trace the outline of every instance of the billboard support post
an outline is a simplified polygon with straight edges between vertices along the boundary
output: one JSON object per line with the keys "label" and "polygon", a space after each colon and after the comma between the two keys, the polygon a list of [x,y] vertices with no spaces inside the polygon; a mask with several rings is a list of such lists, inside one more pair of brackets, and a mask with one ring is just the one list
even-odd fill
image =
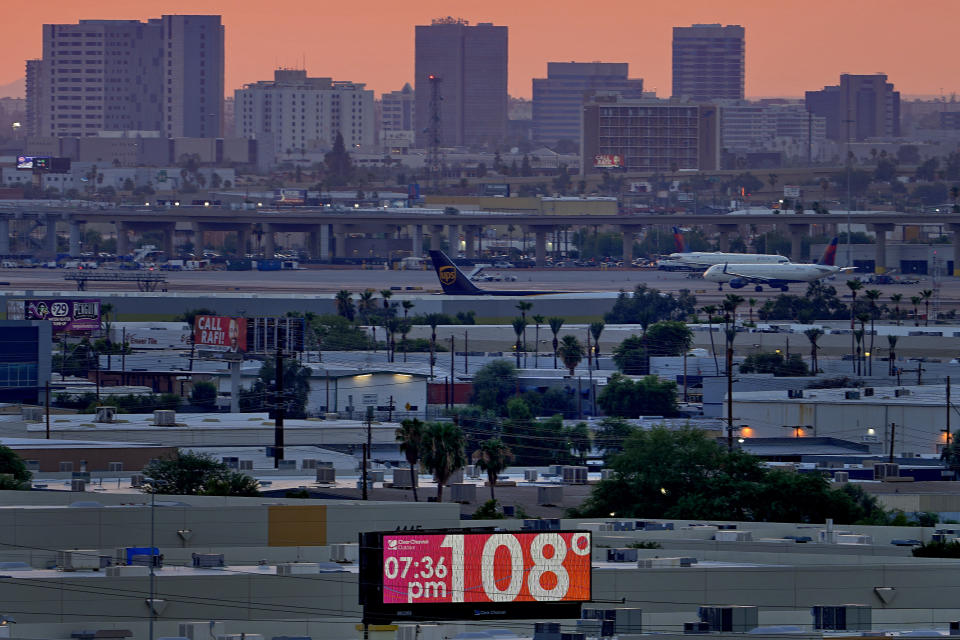
{"label": "billboard support post", "polygon": [[274,468],[279,468],[279,463],[284,457],[284,390],[283,369],[284,365],[282,347],[278,345],[276,351],[276,386],[275,429],[274,462]]}
{"label": "billboard support post", "polygon": [[240,407],[239,402],[241,379],[241,360],[234,360],[230,362],[231,389],[230,412],[233,414],[240,413]]}

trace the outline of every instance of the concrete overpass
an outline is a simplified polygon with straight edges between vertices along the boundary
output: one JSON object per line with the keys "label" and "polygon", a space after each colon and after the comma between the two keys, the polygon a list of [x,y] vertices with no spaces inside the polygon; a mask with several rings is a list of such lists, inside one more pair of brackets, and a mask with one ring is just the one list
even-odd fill
{"label": "concrete overpass", "polygon": [[[36,255],[53,256],[56,252],[57,224],[69,227],[70,256],[79,256],[82,225],[86,223],[113,224],[117,230],[118,254],[125,255],[130,251],[130,234],[156,230],[163,234],[163,249],[169,255],[174,255],[174,232],[178,223],[190,225],[197,239],[206,231],[237,232],[239,246],[246,246],[252,233],[262,234],[264,257],[274,257],[275,233],[308,233],[308,247],[311,258],[323,260],[345,256],[345,238],[351,234],[392,233],[407,228],[413,256],[420,256],[425,232],[429,237],[431,248],[440,248],[444,234],[455,243],[462,229],[466,242],[466,257],[476,257],[476,239],[484,227],[496,225],[513,225],[534,236],[536,261],[539,266],[546,265],[548,235],[561,227],[603,226],[617,229],[623,234],[623,255],[625,260],[632,260],[634,238],[645,226],[678,224],[715,229],[719,234],[721,250],[728,250],[731,235],[745,235],[749,225],[774,226],[791,237],[791,257],[800,256],[803,237],[810,235],[812,227],[820,227],[823,233],[835,233],[837,226],[846,224],[847,212],[824,214],[805,213],[672,214],[588,215],[545,216],[536,214],[481,211],[461,211],[455,214],[438,209],[352,209],[318,208],[236,210],[225,207],[184,206],[180,207],[120,207],[110,208],[28,207],[0,209],[0,255],[10,255],[10,225],[12,221],[25,220],[45,227],[44,240]],[[903,225],[938,225],[956,236],[960,228],[960,214],[876,212],[851,212],[850,219],[876,232],[876,272],[886,271],[886,234]],[[960,275],[960,244],[954,243],[955,275]]]}

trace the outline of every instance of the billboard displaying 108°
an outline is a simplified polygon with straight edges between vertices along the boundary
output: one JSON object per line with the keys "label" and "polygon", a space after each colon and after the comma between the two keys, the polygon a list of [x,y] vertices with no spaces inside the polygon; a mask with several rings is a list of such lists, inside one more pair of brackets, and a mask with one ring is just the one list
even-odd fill
{"label": "billboard displaying 108\u00b0", "polygon": [[368,620],[421,620],[499,618],[553,618],[579,617],[580,604],[591,599],[591,537],[588,531],[517,532],[461,530],[386,532],[361,535],[361,602]]}

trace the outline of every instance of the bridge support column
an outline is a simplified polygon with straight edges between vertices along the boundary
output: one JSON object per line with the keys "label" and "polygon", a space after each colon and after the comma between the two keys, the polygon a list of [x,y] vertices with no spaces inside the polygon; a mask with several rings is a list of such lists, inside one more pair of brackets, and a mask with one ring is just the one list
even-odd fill
{"label": "bridge support column", "polygon": [[81,227],[79,222],[71,221],[69,227],[69,254],[71,258],[75,258],[80,257],[81,251]]}
{"label": "bridge support column", "polygon": [[423,225],[415,224],[410,226],[411,236],[411,255],[414,257],[422,257],[423,241]]}
{"label": "bridge support column", "polygon": [[634,225],[620,225],[620,229],[622,234],[622,258],[625,266],[629,266],[633,259],[633,247],[636,234],[639,232],[640,228]]}
{"label": "bridge support column", "polygon": [[719,234],[719,248],[721,252],[728,252],[730,249],[730,233],[737,233],[738,229],[738,225],[734,224],[717,224],[717,230]]}
{"label": "bridge support column", "polygon": [[9,219],[5,217],[0,217],[0,255],[7,255],[11,253],[10,240],[10,230]]}
{"label": "bridge support column", "polygon": [[535,263],[537,267],[546,267],[546,239],[549,229],[545,227],[535,227],[532,229],[535,236]]}
{"label": "bridge support column", "polygon": [[871,225],[872,228],[875,232],[876,239],[875,248],[875,262],[874,273],[879,274],[884,274],[887,270],[887,231],[894,231],[894,223],[888,223],[886,224],[876,223]]}
{"label": "bridge support column", "polygon": [[241,259],[245,258],[249,250],[252,231],[250,226],[245,226],[237,229],[237,251],[238,255]]}
{"label": "bridge support column", "polygon": [[477,257],[477,253],[476,240],[478,227],[470,225],[464,227],[465,245],[465,249],[466,257],[472,259]]}
{"label": "bridge support column", "polygon": [[170,223],[165,225],[162,231],[163,235],[163,250],[166,255],[168,260],[175,258],[175,230],[176,226],[175,223]]}
{"label": "bridge support column", "polygon": [[460,249],[459,242],[459,225],[452,224],[447,226],[448,240],[448,244],[451,253],[451,257],[454,258],[458,255]]}
{"label": "bridge support column", "polygon": [[48,215],[45,221],[45,233],[43,245],[43,255],[46,257],[55,258],[57,253],[56,218]]}
{"label": "bridge support column", "polygon": [[263,224],[263,235],[264,245],[263,254],[265,259],[273,259],[275,256],[275,239],[272,225],[268,224]]}
{"label": "bridge support column", "polygon": [[809,234],[809,224],[788,224],[788,229],[791,239],[791,252],[789,257],[792,262],[800,262],[802,259],[802,243],[803,237]]}
{"label": "bridge support column", "polygon": [[115,223],[117,236],[117,256],[120,257],[129,255],[131,251],[129,237],[129,231],[125,223],[119,221]]}
{"label": "bridge support column", "polygon": [[960,277],[960,224],[951,224],[948,225],[953,237],[953,276]]}
{"label": "bridge support column", "polygon": [[442,239],[443,227],[439,225],[429,225],[430,239],[430,249],[436,251],[442,250]]}

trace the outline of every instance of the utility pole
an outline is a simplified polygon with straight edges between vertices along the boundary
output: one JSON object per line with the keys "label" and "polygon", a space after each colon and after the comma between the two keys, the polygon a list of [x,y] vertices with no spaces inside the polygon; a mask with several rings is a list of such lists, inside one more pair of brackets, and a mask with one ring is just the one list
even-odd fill
{"label": "utility pole", "polygon": [[275,363],[276,370],[275,417],[274,467],[279,468],[279,461],[284,458],[284,416],[285,412],[284,397],[284,384],[283,371],[284,367],[282,347],[278,344],[276,348]]}
{"label": "utility pole", "polygon": [[50,386],[49,381],[45,384],[45,410],[46,432],[46,439],[50,440]]}
{"label": "utility pole", "polygon": [[728,336],[726,357],[727,379],[727,420],[728,424],[727,429],[727,439],[728,451],[732,452],[733,448],[733,434],[734,430],[733,417],[733,401],[732,397],[733,383],[732,367],[733,363],[733,353],[732,342]]}
{"label": "utility pole", "polygon": [[895,429],[896,427],[895,423],[891,423],[890,436],[890,441],[888,462],[893,464],[894,458]]}
{"label": "utility pole", "polygon": [[368,470],[370,451],[372,444],[372,431],[373,409],[373,405],[368,405],[365,418],[367,434],[366,442],[362,446],[362,500],[368,500]]}
{"label": "utility pole", "polygon": [[946,381],[945,395],[946,399],[946,419],[944,431],[944,445],[946,446],[950,444],[951,434],[950,428],[951,428],[951,380],[950,376],[947,376]]}
{"label": "utility pole", "polygon": [[455,367],[455,339],[452,334],[450,337],[450,406],[452,407],[454,403]]}
{"label": "utility pole", "polygon": [[465,330],[464,335],[464,358],[465,374],[469,374],[469,366],[468,359],[469,355],[468,338],[468,332],[469,331]]}

